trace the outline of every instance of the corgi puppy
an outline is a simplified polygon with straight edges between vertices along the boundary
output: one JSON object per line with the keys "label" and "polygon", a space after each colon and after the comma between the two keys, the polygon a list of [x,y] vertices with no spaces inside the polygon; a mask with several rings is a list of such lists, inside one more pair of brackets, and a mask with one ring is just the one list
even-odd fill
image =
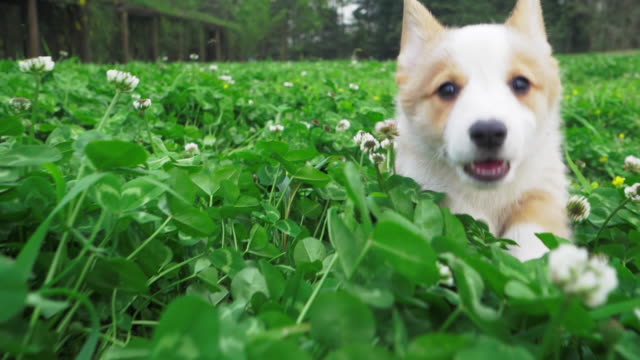
{"label": "corgi puppy", "polygon": [[396,169],[399,174],[412,178],[424,188],[446,193],[445,205],[455,213],[465,213],[486,222],[494,235],[518,242],[508,250],[522,261],[543,256],[549,250],[534,234],[548,232],[567,238],[570,234],[566,212],[568,182],[562,156],[562,137],[560,129],[560,103],[562,90],[558,66],[547,39],[540,0],[519,0],[510,18],[503,24],[485,24],[446,29],[418,0],[405,0],[400,54],[398,58],[397,81],[399,92],[397,100],[397,116],[399,133]]}

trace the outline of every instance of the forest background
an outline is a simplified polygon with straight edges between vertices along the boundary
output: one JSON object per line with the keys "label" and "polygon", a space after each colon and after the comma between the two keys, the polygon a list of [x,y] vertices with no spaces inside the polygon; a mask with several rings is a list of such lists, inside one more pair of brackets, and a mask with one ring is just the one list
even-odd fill
{"label": "forest background", "polygon": [[[86,31],[88,40],[86,60],[97,62],[122,61],[122,11],[129,11],[128,26],[131,59],[151,61],[166,57],[170,61],[187,60],[191,53],[203,54],[201,61],[301,60],[351,58],[393,59],[398,53],[403,1],[399,0],[106,0],[38,0],[41,53],[57,56],[61,51],[80,56],[81,48],[80,34]],[[640,5],[637,0],[542,0],[550,39],[557,53],[599,52],[640,48]],[[513,7],[515,0],[425,0],[425,4],[447,26],[458,26],[475,23],[503,21]],[[0,23],[7,27],[0,39],[0,58],[13,59],[27,56],[28,18],[27,1],[0,0]],[[157,50],[153,52],[150,36],[153,25],[158,29]]]}

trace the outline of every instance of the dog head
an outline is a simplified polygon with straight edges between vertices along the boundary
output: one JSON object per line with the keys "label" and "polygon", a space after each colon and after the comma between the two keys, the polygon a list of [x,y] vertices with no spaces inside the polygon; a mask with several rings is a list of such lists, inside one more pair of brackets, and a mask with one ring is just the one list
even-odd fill
{"label": "dog head", "polygon": [[480,185],[495,185],[511,181],[523,160],[536,152],[535,148],[548,133],[559,125],[558,110],[561,93],[559,70],[547,40],[540,0],[519,0],[511,16],[505,24],[475,25],[454,29],[445,28],[416,0],[405,0],[401,50],[398,60],[397,82],[399,87],[399,105],[412,130],[410,136],[418,136],[421,142],[432,151],[435,146],[444,159],[466,181]]}

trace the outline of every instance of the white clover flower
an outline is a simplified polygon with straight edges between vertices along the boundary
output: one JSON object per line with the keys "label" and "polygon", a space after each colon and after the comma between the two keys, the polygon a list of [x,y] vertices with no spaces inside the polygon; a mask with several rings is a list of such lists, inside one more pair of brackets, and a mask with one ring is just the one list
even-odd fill
{"label": "white clover flower", "polygon": [[8,101],[13,111],[17,113],[21,113],[26,112],[31,109],[31,102],[29,99],[21,97],[15,97],[17,98],[13,98]]}
{"label": "white clover flower", "polygon": [[364,135],[367,134],[365,131],[359,130],[357,133],[353,138],[354,143],[358,146],[360,146],[362,142]]}
{"label": "white clover flower", "polygon": [[575,294],[583,292],[587,292],[591,289],[597,287],[599,279],[593,271],[588,271],[584,273],[574,280],[576,281],[565,284],[564,290],[570,294]]}
{"label": "white clover flower", "polygon": [[386,155],[379,153],[372,152],[369,156],[370,161],[374,164],[380,164],[385,162],[386,160]]}
{"label": "white clover flower", "polygon": [[440,280],[439,281],[440,284],[451,287],[455,284],[453,276],[450,267],[439,262],[437,262],[437,266],[439,271]]}
{"label": "white clover flower", "polygon": [[210,71],[218,71],[218,69],[219,69],[217,65],[213,64],[215,65],[210,65],[209,68]]}
{"label": "white clover flower", "polygon": [[60,57],[68,57],[69,55],[69,53],[68,52],[64,50],[60,50],[59,53]]}
{"label": "white clover flower", "polygon": [[133,103],[133,105],[135,109],[140,111],[144,111],[150,107],[151,107],[152,103],[151,99],[146,98],[144,99],[135,100]]}
{"label": "white clover flower", "polygon": [[349,86],[349,88],[355,91],[359,90],[360,86],[354,83],[350,83]]}
{"label": "white clover flower", "polygon": [[254,101],[252,100],[248,100],[248,105],[253,106],[254,105]]}
{"label": "white clover flower", "polygon": [[551,272],[551,278],[554,283],[562,284],[570,281],[572,277],[580,274],[573,274],[572,271],[581,266],[588,261],[588,253],[585,249],[581,249],[571,245],[563,244],[549,254],[549,264]]}
{"label": "white clover flower", "polygon": [[376,123],[375,127],[375,131],[378,133],[383,135],[388,138],[392,138],[399,135],[397,124],[397,121],[394,119],[390,119]]}
{"label": "white clover flower", "polygon": [[392,149],[395,147],[395,143],[394,141],[387,138],[382,141],[381,142],[380,144],[382,148],[387,150]]}
{"label": "white clover flower", "polygon": [[[616,289],[618,283],[617,274],[614,268],[608,265],[608,261],[606,257],[596,256],[590,259],[588,268],[585,271],[582,277],[589,280],[578,281],[583,285],[582,291],[583,289],[586,293],[585,302],[589,307],[596,307],[606,303],[609,293]],[[597,279],[594,281],[589,279],[592,278]],[[587,286],[592,285],[591,288]]]}
{"label": "white clover flower", "polygon": [[119,91],[128,92],[132,92],[138,85],[140,81],[138,77],[134,76],[130,73],[112,69],[107,71],[107,81],[115,86]]}
{"label": "white clover flower", "polygon": [[636,308],[635,310],[634,308],[634,314],[639,321],[640,321],[640,308]]}
{"label": "white clover flower", "polygon": [[589,201],[583,196],[575,195],[570,198],[566,205],[567,213],[570,219],[575,222],[580,222],[584,220],[589,217],[591,208]]}
{"label": "white clover flower", "polygon": [[601,282],[604,284],[600,286],[599,290],[587,299],[587,305],[594,307],[606,303],[607,300],[610,293],[616,289],[618,285],[617,273],[615,269],[607,264],[603,264],[600,270]]}
{"label": "white clover flower", "polygon": [[270,125],[269,127],[269,131],[273,133],[280,133],[284,130],[284,126],[279,124],[275,124],[277,125]]}
{"label": "white clover flower", "polygon": [[285,82],[284,81],[283,86],[288,87],[293,87],[294,85],[293,83],[289,82]]}
{"label": "white clover flower", "polygon": [[583,300],[585,304],[591,307],[596,307],[605,303],[610,292],[614,290],[618,284],[617,274],[614,268],[608,265],[606,257],[596,256],[589,258],[586,250],[567,244],[563,244],[549,254],[549,261],[550,273],[552,281],[560,287],[566,294],[578,296]]}
{"label": "white clover flower", "polygon": [[624,168],[632,172],[640,173],[640,158],[635,157],[630,155],[625,158],[625,163]]}
{"label": "white clover flower", "polygon": [[199,148],[198,144],[194,143],[187,143],[184,148],[186,152],[195,153],[199,152]]}
{"label": "white clover flower", "polygon": [[350,128],[351,124],[349,120],[343,119],[344,120],[340,120],[336,127],[336,130],[340,132],[344,132],[348,130]]}
{"label": "white clover flower", "polygon": [[189,60],[195,61],[199,60],[199,55],[195,53],[191,53],[193,54],[190,54],[189,58],[191,59]]}
{"label": "white clover flower", "polygon": [[368,133],[365,133],[362,137],[360,145],[361,150],[365,152],[374,152],[379,149],[380,145],[380,144],[376,138],[372,135]]}
{"label": "white clover flower", "polygon": [[301,74],[302,77],[304,77],[308,75],[307,71],[302,71]]}
{"label": "white clover flower", "polygon": [[636,202],[640,201],[640,183],[636,183],[631,186],[626,187],[624,190],[625,196],[630,200]]}
{"label": "white clover flower", "polygon": [[19,61],[19,65],[20,71],[27,73],[33,73],[38,74],[46,72],[49,72],[54,69],[55,63],[50,56],[43,56]]}
{"label": "white clover flower", "polygon": [[227,75],[222,75],[218,78],[228,83],[229,84],[235,84],[235,82],[232,77],[233,76]]}
{"label": "white clover flower", "polygon": [[168,56],[162,56],[161,58],[160,56],[160,61],[165,62],[169,61],[168,60]]}

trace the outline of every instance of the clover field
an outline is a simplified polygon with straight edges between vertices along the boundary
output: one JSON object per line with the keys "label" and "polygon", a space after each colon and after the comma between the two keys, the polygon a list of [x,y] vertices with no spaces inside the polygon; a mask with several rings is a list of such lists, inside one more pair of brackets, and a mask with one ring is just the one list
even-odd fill
{"label": "clover field", "polygon": [[[575,244],[605,257],[617,273],[618,285],[602,306],[585,306],[579,294],[566,294],[552,281],[547,257],[522,264],[503,250],[510,240],[493,238],[483,223],[436,206],[444,195],[421,190],[412,180],[392,174],[392,149],[377,150],[388,158],[375,166],[352,140],[358,130],[373,132],[375,123],[394,117],[394,62],[322,62],[217,64],[217,71],[201,63],[88,65],[71,60],[58,61],[53,71],[45,74],[35,103],[37,76],[20,72],[16,62],[0,61],[0,358],[5,359],[372,359],[494,359],[640,359],[640,204],[626,199],[624,188],[640,181],[640,175],[623,166],[627,155],[640,156],[640,53],[623,54],[562,56],[566,152],[572,180],[571,193],[587,197],[592,209],[587,219],[575,224]],[[131,93],[117,93],[105,73],[114,67],[140,77],[140,85]],[[11,97],[31,98],[34,111],[19,113],[8,104]],[[154,102],[144,113],[132,107],[137,94]],[[551,249],[567,241],[544,233],[540,236]],[[346,132],[335,129],[342,118],[351,122]]]}

